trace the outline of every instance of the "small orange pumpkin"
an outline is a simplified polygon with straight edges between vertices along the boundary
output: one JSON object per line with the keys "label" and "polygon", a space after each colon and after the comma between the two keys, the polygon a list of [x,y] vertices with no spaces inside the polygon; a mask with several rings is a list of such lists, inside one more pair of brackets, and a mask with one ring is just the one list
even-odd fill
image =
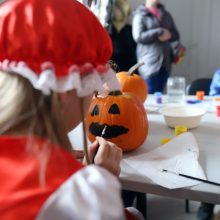
{"label": "small orange pumpkin", "polygon": [[130,68],[128,72],[123,71],[116,74],[117,78],[118,79],[121,86],[122,93],[123,92],[130,92],[137,96],[141,101],[143,103],[146,99],[148,94],[148,90],[147,85],[144,79],[140,76],[134,73],[135,70],[142,65],[143,65],[143,63],[139,63]]}
{"label": "small orange pumpkin", "polygon": [[104,97],[94,96],[91,102],[86,118],[86,128],[88,137],[91,142],[94,141],[96,136],[101,136],[104,128],[106,128],[104,133],[102,137],[116,144],[124,151],[130,151],[135,149],[139,147],[145,140],[148,134],[148,122],[146,113],[142,103],[133,95],[130,93],[123,93],[120,91],[116,91],[108,93],[110,94]]}

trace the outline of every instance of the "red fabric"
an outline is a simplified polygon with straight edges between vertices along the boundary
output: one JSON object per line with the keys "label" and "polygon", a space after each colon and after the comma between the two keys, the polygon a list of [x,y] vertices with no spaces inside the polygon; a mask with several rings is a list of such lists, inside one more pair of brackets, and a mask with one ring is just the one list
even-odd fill
{"label": "red fabric", "polygon": [[[25,137],[0,137],[0,212],[1,220],[34,219],[42,205],[50,195],[53,192],[70,176],[82,167],[82,165],[66,152],[48,142],[47,140],[39,138],[32,138],[31,140]],[[45,177],[46,183],[44,186],[40,184],[40,176],[39,172],[41,166],[39,160],[44,161],[40,153],[41,151],[44,155],[48,153],[49,157],[46,167]],[[28,142],[34,151],[30,152],[28,149]]]}
{"label": "red fabric", "polygon": [[125,211],[126,220],[137,220],[135,216],[126,209],[124,209]]}
{"label": "red fabric", "polygon": [[159,9],[157,8],[148,8],[147,6],[147,10],[151,13],[159,20],[160,20],[161,14]]}
{"label": "red fabric", "polygon": [[1,4],[0,5],[0,61],[7,59],[10,61],[25,61],[29,67],[38,73],[41,71],[41,65],[45,62],[52,62],[55,67],[57,76],[65,76],[72,65],[82,65],[88,62],[95,66],[106,64],[112,53],[112,44],[107,32],[101,25],[93,13],[82,4],[74,0],[11,0]]}

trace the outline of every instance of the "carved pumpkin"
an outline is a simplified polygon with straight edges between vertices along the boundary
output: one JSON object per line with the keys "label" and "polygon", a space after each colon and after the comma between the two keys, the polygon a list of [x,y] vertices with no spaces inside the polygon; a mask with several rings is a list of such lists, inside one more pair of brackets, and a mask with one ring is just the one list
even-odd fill
{"label": "carved pumpkin", "polygon": [[116,74],[117,77],[121,86],[122,93],[123,92],[130,92],[137,96],[141,101],[142,102],[144,102],[146,99],[148,94],[148,90],[147,85],[144,79],[140,76],[134,73],[135,70],[142,65],[143,65],[143,63],[139,64],[139,63],[130,68],[128,72],[123,71]]}
{"label": "carved pumpkin", "polygon": [[[96,136],[101,136],[106,139],[116,144],[124,151],[128,151],[133,150],[139,147],[145,140],[147,136],[148,132],[148,122],[146,113],[142,103],[133,95],[129,93],[123,93],[119,91],[115,91],[104,97],[94,96],[91,102],[86,118],[86,128],[88,137],[91,142],[94,141]],[[105,127],[104,135],[101,133]]]}

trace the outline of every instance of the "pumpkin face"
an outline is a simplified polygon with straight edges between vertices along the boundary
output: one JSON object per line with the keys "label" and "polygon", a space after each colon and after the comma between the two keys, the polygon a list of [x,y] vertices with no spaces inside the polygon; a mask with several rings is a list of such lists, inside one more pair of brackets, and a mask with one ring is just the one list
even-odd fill
{"label": "pumpkin face", "polygon": [[[98,97],[94,96],[91,102],[86,118],[86,127],[89,140],[92,142],[94,141],[96,136],[101,136],[106,139],[116,144],[124,151],[129,151],[138,148],[145,140],[147,136],[148,132],[148,123],[146,113],[142,104],[136,97],[131,94],[127,93],[121,93],[121,92],[117,95],[110,95],[103,97]],[[103,135],[102,134],[104,127],[105,131]]]}
{"label": "pumpkin face", "polygon": [[134,73],[130,74],[127,72],[120,72],[116,74],[117,77],[121,86],[122,93],[123,92],[128,92],[132,93],[141,100],[142,104],[146,99],[148,94],[148,90],[147,85],[144,79],[140,76]]}

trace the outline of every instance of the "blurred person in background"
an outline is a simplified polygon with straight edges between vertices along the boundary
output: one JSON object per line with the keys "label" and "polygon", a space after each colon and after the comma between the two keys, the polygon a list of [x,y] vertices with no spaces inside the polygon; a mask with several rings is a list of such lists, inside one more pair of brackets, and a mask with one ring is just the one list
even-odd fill
{"label": "blurred person in background", "polygon": [[111,58],[116,64],[118,66],[118,70],[123,71],[128,71],[132,66],[136,64],[137,60],[136,59],[136,44],[133,39],[131,25],[128,23],[129,17],[131,13],[131,7],[128,1],[129,0],[115,0],[115,2],[113,8],[112,28],[110,33],[109,33],[112,40],[113,46],[113,54]]}
{"label": "blurred person in background", "polygon": [[214,96],[220,96],[220,69],[217,69],[213,76],[212,81],[210,86],[210,90],[209,95]]}
{"label": "blurred person in background", "polygon": [[[197,219],[200,220],[211,220],[214,215],[214,210],[215,204],[210,203],[206,203],[202,202],[197,212]],[[220,69],[217,69],[213,76],[210,87],[209,94],[211,96],[220,96]],[[215,219],[220,219],[220,212],[216,215]]]}
{"label": "blurred person in background", "polygon": [[139,6],[134,12],[132,24],[132,31],[133,37],[137,44],[136,54],[138,62],[144,62],[144,65],[140,67],[138,71],[146,81],[148,85],[148,89],[150,94],[157,92],[163,92],[168,78],[171,73],[171,65],[173,61],[173,57],[171,43],[178,40],[180,36],[173,19],[171,15],[165,8],[158,0],[146,0],[144,4]]}

